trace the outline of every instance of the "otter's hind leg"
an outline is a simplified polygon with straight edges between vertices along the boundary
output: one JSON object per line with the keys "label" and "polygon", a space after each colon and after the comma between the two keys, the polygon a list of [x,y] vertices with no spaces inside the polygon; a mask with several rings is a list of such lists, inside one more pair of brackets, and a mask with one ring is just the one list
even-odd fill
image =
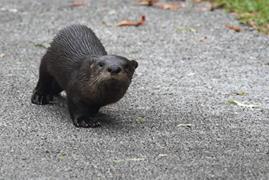
{"label": "otter's hind leg", "polygon": [[63,90],[52,76],[48,73],[45,61],[46,60],[45,58],[47,57],[44,56],[41,62],[39,74],[39,79],[37,85],[34,90],[31,98],[31,102],[34,104],[41,105],[49,104],[53,99],[54,96],[56,96]]}

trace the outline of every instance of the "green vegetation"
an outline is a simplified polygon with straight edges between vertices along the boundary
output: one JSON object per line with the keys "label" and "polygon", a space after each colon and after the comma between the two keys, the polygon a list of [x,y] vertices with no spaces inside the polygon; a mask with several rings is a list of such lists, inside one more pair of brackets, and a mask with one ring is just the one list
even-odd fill
{"label": "green vegetation", "polygon": [[247,24],[255,28],[261,32],[268,34],[269,34],[269,0],[211,0],[212,1],[215,7],[222,7],[226,9],[231,12],[234,12],[242,23]]}

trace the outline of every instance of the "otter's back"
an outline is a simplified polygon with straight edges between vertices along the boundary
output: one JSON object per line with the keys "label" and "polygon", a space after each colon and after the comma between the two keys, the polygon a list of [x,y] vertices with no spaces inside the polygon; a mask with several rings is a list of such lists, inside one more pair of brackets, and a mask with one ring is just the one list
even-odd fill
{"label": "otter's back", "polygon": [[91,29],[84,25],[72,25],[70,26],[65,28],[59,31],[59,32],[56,36],[51,44],[51,49],[57,51],[58,55],[62,56],[66,56],[69,60],[69,58],[74,59],[83,57],[86,55],[100,56],[105,55],[107,54],[104,47]]}

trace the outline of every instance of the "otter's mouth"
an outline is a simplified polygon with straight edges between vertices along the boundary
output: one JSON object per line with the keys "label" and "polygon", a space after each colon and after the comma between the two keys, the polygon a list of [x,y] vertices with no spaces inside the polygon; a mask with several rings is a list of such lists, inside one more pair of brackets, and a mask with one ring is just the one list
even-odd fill
{"label": "otter's mouth", "polygon": [[122,93],[126,91],[130,83],[130,81],[127,75],[123,73],[115,74],[106,73],[102,73],[100,77],[98,85],[98,89],[103,93],[101,94],[105,94],[116,93],[114,94]]}
{"label": "otter's mouth", "polygon": [[117,79],[112,78],[110,79],[104,80],[102,83],[103,88],[111,90],[117,90],[121,89],[125,86],[125,82],[121,81]]}

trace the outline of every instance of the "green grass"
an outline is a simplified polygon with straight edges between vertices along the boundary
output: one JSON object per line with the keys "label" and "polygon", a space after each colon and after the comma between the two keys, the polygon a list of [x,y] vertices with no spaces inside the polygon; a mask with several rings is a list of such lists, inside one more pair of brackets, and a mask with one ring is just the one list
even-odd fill
{"label": "green grass", "polygon": [[269,0],[211,0],[217,8],[218,7],[222,7],[228,10],[228,11],[236,13],[237,16],[242,23],[247,24],[255,28],[259,31],[264,33],[269,34]]}

